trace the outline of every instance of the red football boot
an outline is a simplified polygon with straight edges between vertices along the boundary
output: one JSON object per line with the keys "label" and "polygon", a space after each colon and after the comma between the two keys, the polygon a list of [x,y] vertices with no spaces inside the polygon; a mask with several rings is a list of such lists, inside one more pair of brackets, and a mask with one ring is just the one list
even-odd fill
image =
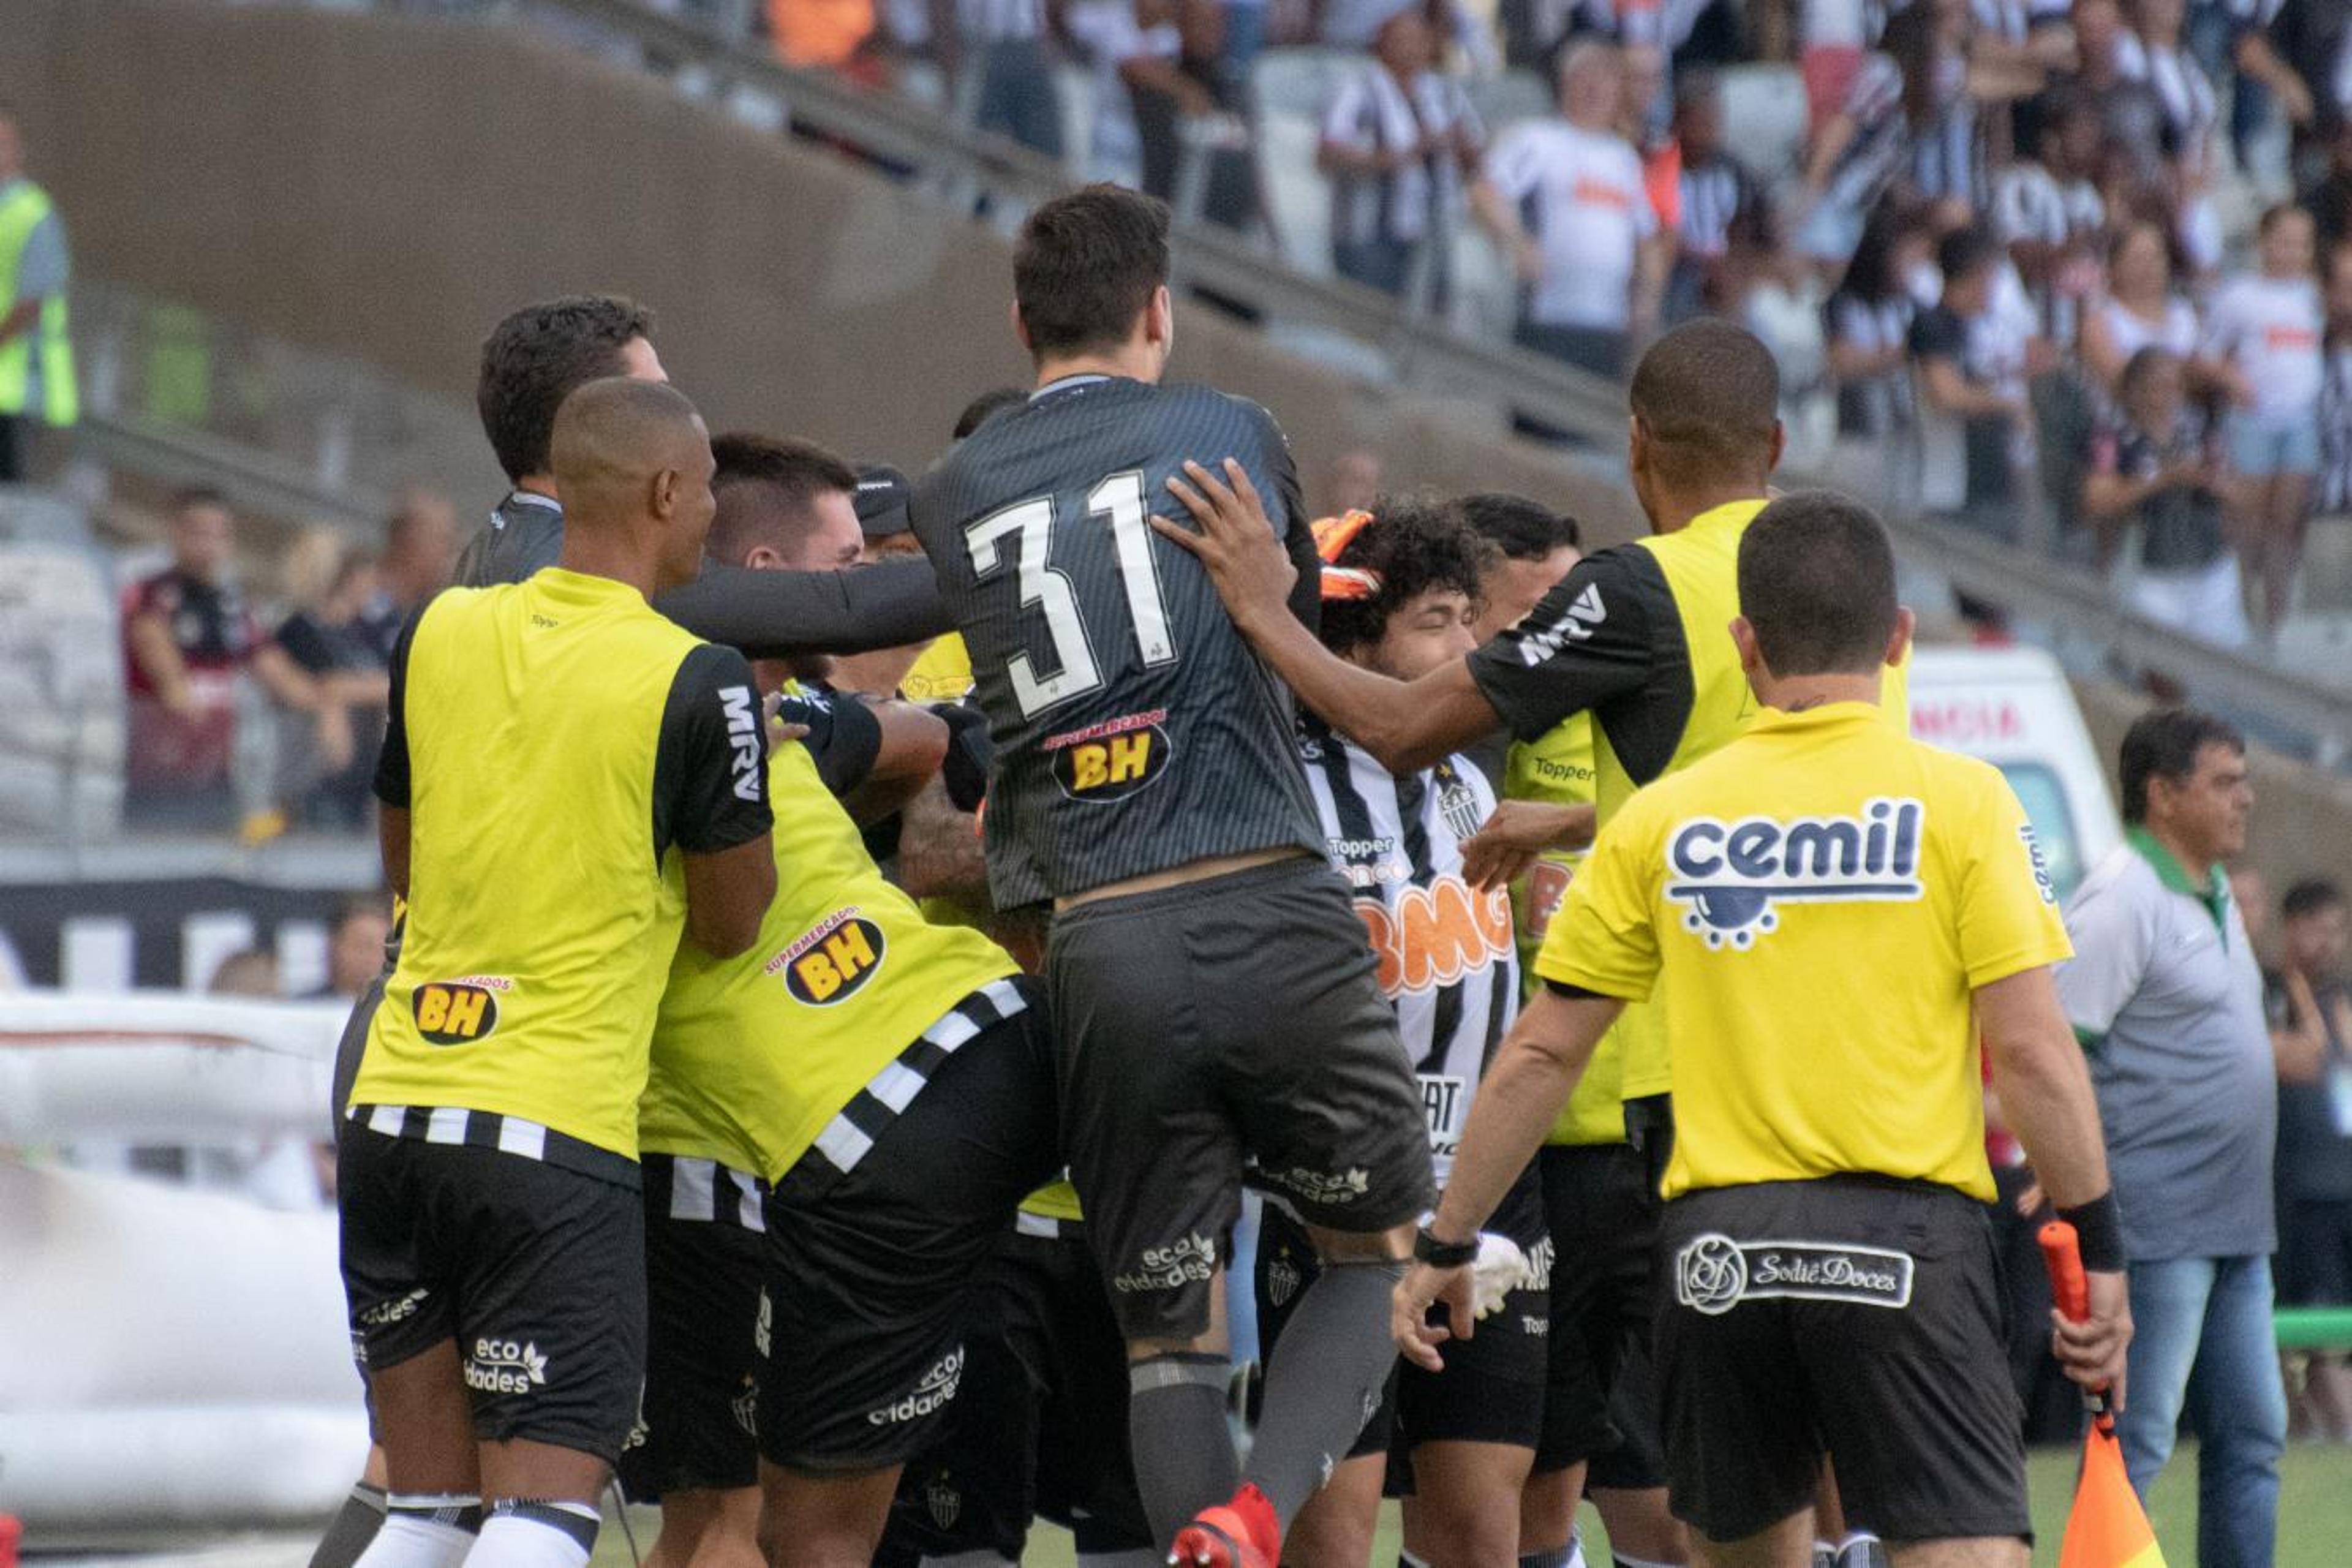
{"label": "red football boot", "polygon": [[1256,1486],[1244,1483],[1227,1503],[1204,1510],[1177,1533],[1167,1561],[1177,1568],[1277,1568],[1279,1558],[1279,1523],[1270,1502]]}

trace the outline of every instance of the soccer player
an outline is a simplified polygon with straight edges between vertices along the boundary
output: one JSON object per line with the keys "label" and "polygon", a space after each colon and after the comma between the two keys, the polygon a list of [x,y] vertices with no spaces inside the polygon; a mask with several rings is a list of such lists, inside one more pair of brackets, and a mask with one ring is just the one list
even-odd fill
{"label": "soccer player", "polygon": [[581,1568],[598,1531],[597,1499],[637,1413],[646,1314],[636,1124],[656,1006],[681,933],[703,954],[740,952],[756,934],[775,881],[756,695],[740,655],[698,640],[648,607],[647,597],[693,578],[712,513],[709,439],[690,403],[669,387],[616,378],[589,383],[567,399],[555,422],[551,461],[572,512],[559,563],[522,584],[436,596],[404,631],[394,662],[389,728],[377,778],[386,878],[408,904],[405,938],[359,1065],[338,1163],[343,1277],[389,1468],[389,1512],[361,1560],[367,1568]]}
{"label": "soccer player", "polygon": [[[1298,742],[1334,866],[1349,882],[1420,1081],[1434,1178],[1444,1183],[1485,1065],[1517,1016],[1519,979],[1507,889],[1475,887],[1464,874],[1463,844],[1495,809],[1493,786],[1464,754],[1400,777],[1312,716],[1301,720]],[[1511,1568],[1518,1562],[1519,1501],[1543,1425],[1549,1258],[1533,1161],[1491,1228],[1511,1243],[1479,1336],[1437,1376],[1413,1365],[1401,1369],[1347,1461],[1293,1523],[1283,1561],[1306,1568],[1363,1564],[1370,1550],[1393,1436],[1406,1468],[1405,1550],[1418,1562]],[[1469,651],[1489,551],[1453,510],[1392,500],[1317,525],[1323,557],[1321,638],[1339,655],[1402,679]],[[1305,1233],[1277,1193],[1269,1198],[1258,1250],[1259,1322],[1268,1372],[1282,1368],[1289,1312],[1319,1269]]]}
{"label": "soccer player", "polygon": [[[1160,386],[1172,339],[1165,208],[1145,196],[1097,184],[1040,205],[1023,226],[1014,261],[1015,320],[1040,383],[1025,404],[992,416],[919,484],[910,513],[966,640],[996,747],[985,825],[991,886],[999,909],[1055,903],[1048,957],[1070,1169],[1129,1351],[1132,1455],[1154,1531],[1191,1563],[1275,1563],[1280,1531],[1354,1439],[1393,1359],[1377,1337],[1388,1282],[1397,1275],[1432,1189],[1419,1094],[1344,884],[1331,870],[1293,739],[1290,703],[1234,631],[1205,576],[1148,526],[1180,462],[1193,452],[1232,453],[1275,500],[1269,539],[1287,582],[1316,560],[1282,435],[1263,409],[1204,388]],[[1326,1268],[1294,1313],[1244,1486],[1227,1424],[1223,1263],[1248,1158],[1313,1228]],[[1300,611],[1314,618],[1316,586],[1307,580]]]}
{"label": "soccer player", "polygon": [[[758,1036],[723,1041],[710,1030],[656,1027],[639,1121],[648,1300],[647,1371],[640,1417],[617,1469],[632,1501],[660,1501],[663,1528],[647,1560],[662,1568],[742,1568],[761,1563],[758,1453],[751,1425],[758,1366],[753,1338],[763,1279],[769,1159],[753,1135],[770,1084],[709,1053],[751,1049]],[[852,499],[860,476],[839,458],[808,443],[733,433],[713,438],[715,513],[705,552],[712,560],[757,571],[824,570],[858,554],[862,539]],[[794,686],[778,715],[796,727],[798,759],[776,758],[770,772],[774,797],[835,825],[845,811],[892,809],[937,766],[947,738],[943,723],[906,703],[875,705]],[[805,859],[779,867],[787,891],[777,910],[793,907],[793,884],[811,872]],[[811,774],[843,805],[827,809],[799,798]],[[785,666],[763,660],[753,671],[763,690],[784,682]],[[904,953],[876,986],[893,990],[906,976]],[[777,836],[788,846],[796,843],[797,821]],[[821,657],[793,661],[803,671],[821,668]]]}
{"label": "soccer player", "polygon": [[[632,300],[610,296],[570,296],[528,305],[502,320],[484,342],[477,390],[478,409],[487,434],[512,488],[459,557],[456,581],[472,586],[520,581],[556,560],[563,531],[563,504],[548,462],[550,432],[557,408],[574,387],[597,377],[625,376],[659,382],[668,379],[652,343],[653,313]],[[927,570],[909,561],[870,571],[753,574],[718,565],[665,596],[656,607],[698,636],[742,648],[754,657],[781,657],[802,651],[852,651],[916,641],[943,629],[946,621]]]}
{"label": "soccer player", "polygon": [[2008,1374],[1983,1141],[1979,1040],[1990,1055],[1993,1084],[2054,1201],[2080,1232],[2092,1309],[2083,1324],[2054,1319],[2054,1350],[2077,1383],[2121,1394],[2129,1323],[2121,1235],[2087,1075],[2051,976],[2070,949],[2024,812],[1995,768],[1911,741],[1877,713],[1884,668],[1902,658],[1911,617],[1895,604],[1892,549],[1869,511],[1832,492],[1800,492],[1768,506],[1740,542],[1734,643],[1763,710],[1752,729],[1711,757],[1643,789],[1603,828],[1537,961],[1548,990],[1530,1004],[1489,1074],[1429,1234],[1437,1263],[1418,1267],[1398,1290],[1392,1329],[1408,1356],[1433,1369],[1455,1350],[1424,1314],[1441,1298],[1463,1328],[1476,1226],[1516,1181],[1622,1004],[1661,990],[1678,1027],[1670,1079],[1679,1130],[1665,1175],[1656,1352],[1672,1500],[1706,1563],[1800,1568],[1809,1561],[1813,1494],[1826,1450],[1848,1505],[1883,1531],[1897,1563],[2024,1568],[2029,1525],[2019,1406]]}
{"label": "soccer player", "polygon": [[[811,732],[769,759],[778,893],[749,952],[723,962],[681,948],[654,1031],[656,1071],[639,1112],[646,1147],[674,1153],[670,1215],[698,1222],[657,1228],[649,1246],[658,1289],[667,1271],[673,1360],[656,1355],[646,1404],[649,1449],[681,1461],[730,1522],[722,1534],[735,1547],[753,1510],[739,1492],[756,1430],[759,1544],[774,1568],[844,1568],[873,1559],[903,1462],[932,1438],[962,1391],[969,1285],[1022,1198],[1058,1169],[1051,1039],[1037,991],[1004,952],[974,930],[932,923],[877,870],[837,792],[852,784],[856,768],[828,769],[847,743],[852,765],[877,742],[844,742],[859,704],[838,696],[827,707],[785,706]],[[837,469],[824,507],[794,506],[784,481],[807,467],[800,447],[730,437],[712,545],[731,563],[782,568],[856,533]],[[748,1219],[757,1183],[767,1184],[761,1256],[699,1217]],[[716,1244],[738,1258],[722,1280],[688,1249]],[[920,714],[934,734],[934,761],[945,727]],[[762,663],[763,686],[782,672]]]}

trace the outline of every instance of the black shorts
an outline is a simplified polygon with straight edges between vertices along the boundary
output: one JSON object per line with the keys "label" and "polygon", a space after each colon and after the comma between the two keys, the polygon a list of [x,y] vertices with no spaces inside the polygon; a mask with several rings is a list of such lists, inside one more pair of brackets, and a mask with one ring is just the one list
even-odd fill
{"label": "black shorts", "polygon": [[386,1135],[352,1123],[340,1140],[338,1170],[342,1272],[356,1355],[373,1370],[393,1367],[452,1339],[457,1343],[480,1440],[529,1439],[616,1460],[635,1422],[646,1359],[646,1315],[642,1206],[634,1186],[497,1149]]}
{"label": "black shorts", "polygon": [[1128,1361],[1102,1281],[1079,1226],[1025,1215],[1003,1236],[975,1282],[968,1329],[965,1384],[937,1440],[907,1465],[877,1563],[890,1565],[982,1552],[1019,1562],[1034,1519],[1044,1517],[1070,1529],[1082,1556],[1151,1550],[1156,1543],[1133,1479],[1127,1428]]}
{"label": "black shorts", "polygon": [[756,1350],[764,1258],[764,1184],[709,1161],[650,1152],[643,1156],[648,1331],[646,1370],[639,1421],[621,1456],[617,1475],[630,1501],[653,1504],[673,1491],[751,1488],[758,1480],[755,1433]]}
{"label": "black shorts", "polygon": [[1550,1297],[1551,1330],[1544,1430],[1536,1468],[1546,1473],[1587,1461],[1587,1485],[1602,1489],[1645,1489],[1664,1485],[1664,1461],[1658,1428],[1651,1338],[1654,1314],[1654,1258],[1659,1205],[1647,1155],[1627,1144],[1545,1146],[1538,1158],[1545,1215],[1557,1259]]}
{"label": "black shorts", "polygon": [[1809,1506],[1824,1453],[1833,1454],[1844,1510],[1890,1541],[2030,1536],[2020,1405],[2007,1370],[1999,1268],[1985,1205],[1953,1188],[1863,1177],[1724,1187],[1684,1195],[1664,1207],[1658,1257],[1663,1276],[1655,1346],[1674,1513],[1713,1540],[1736,1541]]}
{"label": "black shorts", "polygon": [[770,1328],[758,1377],[759,1453],[780,1467],[813,1474],[865,1472],[904,1462],[932,1440],[966,1375],[965,1309],[971,1281],[1024,1196],[1057,1173],[1051,1034],[1028,981],[1005,983],[1026,1005],[1006,1017],[984,990],[959,1007],[994,1018],[955,1047],[925,1059],[929,1081],[843,1171],[822,1148],[812,1148],[776,1185],[768,1204],[764,1308]]}
{"label": "black shorts", "polygon": [[1346,886],[1324,862],[1298,858],[1171,889],[1100,900],[1056,914],[1046,958],[1059,1040],[1065,1137],[1072,1172],[1123,1331],[1129,1338],[1191,1338],[1206,1331],[1220,1242],[1237,1218],[1244,1175],[1280,1194],[1311,1224],[1347,1232],[1381,1232],[1416,1218],[1433,1198],[1422,1096]]}
{"label": "black shorts", "polygon": [[[1551,1249],[1543,1231],[1539,1193],[1531,1166],[1486,1227],[1519,1244],[1537,1267],[1534,1279],[1507,1296],[1501,1309],[1477,1323],[1473,1337],[1444,1345],[1444,1372],[1433,1374],[1401,1360],[1381,1402],[1346,1457],[1407,1451],[1418,1444],[1443,1441],[1487,1442],[1535,1448],[1543,1427]],[[1307,1288],[1321,1272],[1310,1238],[1295,1218],[1268,1203],[1261,1227],[1255,1271],[1261,1358],[1271,1368],[1280,1338]]]}

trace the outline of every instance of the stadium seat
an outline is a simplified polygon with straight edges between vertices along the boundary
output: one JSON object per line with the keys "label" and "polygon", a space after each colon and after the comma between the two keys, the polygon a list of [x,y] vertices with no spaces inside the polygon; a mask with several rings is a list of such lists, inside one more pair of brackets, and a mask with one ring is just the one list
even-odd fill
{"label": "stadium seat", "polygon": [[111,837],[120,830],[125,735],[125,703],[119,622],[106,563],[97,552],[82,516],[63,501],[29,490],[0,489],[0,836],[89,841]]}

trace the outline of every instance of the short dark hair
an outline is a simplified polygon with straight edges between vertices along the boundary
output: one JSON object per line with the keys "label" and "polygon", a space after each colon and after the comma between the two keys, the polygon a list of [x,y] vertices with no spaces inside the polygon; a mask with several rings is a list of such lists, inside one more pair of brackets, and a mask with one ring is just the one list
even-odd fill
{"label": "short dark hair", "polygon": [[2326,877],[2313,877],[2299,880],[2289,888],[2281,901],[2281,913],[2286,920],[2296,920],[2333,908],[2343,908],[2347,900],[2339,884]]}
{"label": "short dark hair", "polygon": [[1630,409],[1656,446],[1655,461],[1677,480],[1724,478],[1760,481],[1772,468],[1780,386],[1777,364],[1768,348],[1753,333],[1727,321],[1702,317],[1680,325],[1658,339],[1640,358],[1630,390]]}
{"label": "short dark hair", "polygon": [[1368,598],[1327,600],[1321,605],[1320,637],[1327,647],[1339,653],[1381,639],[1389,620],[1412,600],[1433,590],[1457,590],[1476,600],[1492,551],[1471,529],[1456,509],[1412,498],[1381,497],[1372,508],[1373,521],[1354,536],[1332,564],[1365,569],[1379,575],[1380,590]]}
{"label": "short dark hair", "polygon": [[2003,253],[2001,243],[1990,230],[1978,226],[1966,226],[1948,233],[1938,242],[1937,254],[1938,268],[1948,286],[1992,264]]}
{"label": "short dark hair", "polygon": [[1558,512],[1530,498],[1506,492],[1483,492],[1462,497],[1454,505],[1469,527],[1509,560],[1538,560],[1561,548],[1581,548],[1581,526],[1574,517]]}
{"label": "short dark hair", "polygon": [[2149,780],[2159,777],[2171,781],[2184,780],[2195,772],[2200,755],[2209,744],[2242,753],[2245,741],[2236,728],[2214,715],[2192,708],[2177,706],[2156,709],[2133,722],[2121,743],[2118,763],[2122,816],[2127,824],[2142,825],[2147,819]]}
{"label": "short dark hair", "polygon": [[186,511],[200,509],[231,510],[227,498],[222,490],[211,485],[196,484],[181,487],[173,492],[168,500],[168,515],[175,517]]}
{"label": "short dark hair", "polygon": [[1819,489],[1791,492],[1773,500],[1759,511],[1742,536],[1736,565],[1740,612],[1751,626],[1763,661],[1776,677],[1864,673],[1878,668],[1898,616],[1893,550],[1884,527],[1870,509],[1839,492]]}
{"label": "short dark hair", "polygon": [[959,442],[967,438],[997,414],[1007,408],[1025,402],[1030,395],[1027,390],[1018,386],[1007,385],[989,390],[973,398],[960,414],[951,432],[951,439]]}
{"label": "short dark hair", "polygon": [[1169,277],[1169,209],[1157,199],[1111,184],[1097,183],[1047,202],[1033,211],[1020,230],[1013,260],[1014,298],[1033,356],[1040,358],[1108,347],[1127,340],[1139,316]]}
{"label": "short dark hair", "polygon": [[2179,363],[2179,356],[2161,344],[2150,343],[2135,352],[2126,362],[2119,376],[2118,392],[2126,397],[2147,378],[2167,365]]}
{"label": "short dark hair", "polygon": [[476,402],[485,434],[509,481],[549,471],[554,416],[567,395],[583,384],[622,373],[621,350],[634,338],[651,336],[655,320],[650,310],[623,297],[577,294],[528,305],[504,318],[482,342]]}
{"label": "short dark hair", "polygon": [[[854,494],[859,482],[856,468],[830,450],[803,439],[771,437],[749,432],[730,432],[711,439],[715,470],[711,485],[719,502],[705,549],[711,558],[736,562],[756,542],[787,543],[776,535],[780,528],[795,531],[810,502],[824,492]],[[761,492],[757,503],[736,492],[752,486]]]}

